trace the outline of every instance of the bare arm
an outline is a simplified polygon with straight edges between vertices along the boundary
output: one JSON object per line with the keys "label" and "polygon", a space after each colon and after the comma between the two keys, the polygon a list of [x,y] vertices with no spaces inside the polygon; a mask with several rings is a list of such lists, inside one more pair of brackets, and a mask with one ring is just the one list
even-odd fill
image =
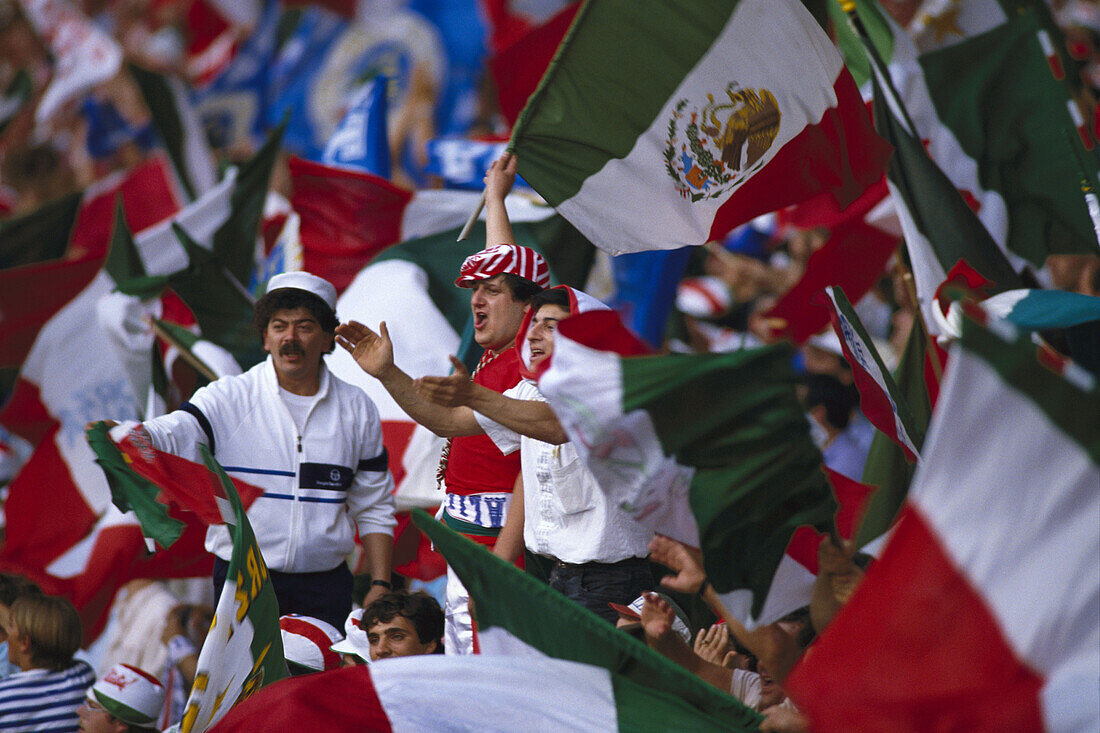
{"label": "bare arm", "polygon": [[392,345],[385,322],[381,322],[378,334],[356,320],[339,325],[336,330],[336,342],[351,354],[356,363],[367,373],[377,378],[402,409],[416,422],[442,437],[455,437],[481,434],[483,431],[468,408],[444,407],[426,400],[419,394],[411,377],[394,364]]}
{"label": "bare arm", "polygon": [[493,550],[493,554],[510,563],[514,563],[522,553],[525,547],[523,535],[524,525],[524,500],[522,471],[517,476],[507,517]]}
{"label": "bare arm", "polygon": [[655,593],[646,593],[641,615],[647,644],[656,651],[724,692],[729,692],[732,678],[732,670],[709,662],[696,655],[681,636],[672,630],[673,617],[674,613],[671,607],[665,600]]}
{"label": "bare arm", "polygon": [[810,605],[810,618],[816,633],[821,633],[852,594],[862,579],[864,572],[851,560],[855,550],[853,543],[841,539],[839,545],[830,537],[825,537],[818,549],[819,570],[814,583]]}
{"label": "bare arm", "polygon": [[505,198],[513,186],[516,174],[517,158],[507,151],[500,159],[494,162],[484,178],[486,199],[486,246],[491,247],[500,244],[515,244],[515,239],[505,207]]}
{"label": "bare arm", "polygon": [[569,440],[556,415],[547,403],[536,400],[520,400],[508,397],[473,382],[461,361],[451,355],[454,374],[444,377],[422,377],[414,382],[421,397],[438,406],[455,409],[467,407],[522,435],[551,444],[562,444]]}
{"label": "bare arm", "polygon": [[[368,569],[372,580],[378,580],[391,581],[393,547],[393,537],[384,533],[371,533],[361,537],[367,559]],[[372,585],[363,602],[364,607],[387,591],[385,587],[378,585]]]}

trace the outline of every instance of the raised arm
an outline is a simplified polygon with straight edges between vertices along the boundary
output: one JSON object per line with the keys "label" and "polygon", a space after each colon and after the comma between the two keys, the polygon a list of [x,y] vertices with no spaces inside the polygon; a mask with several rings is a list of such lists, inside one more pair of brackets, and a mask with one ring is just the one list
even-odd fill
{"label": "raised arm", "polygon": [[468,408],[445,407],[426,400],[418,392],[412,378],[393,363],[393,346],[385,322],[381,322],[378,334],[361,323],[352,321],[338,325],[336,331],[336,342],[351,354],[356,363],[366,372],[377,379],[405,412],[416,422],[442,437],[452,437],[481,434],[483,431]]}
{"label": "raised arm", "polygon": [[500,244],[515,244],[515,239],[505,206],[505,198],[512,188],[516,176],[517,158],[508,152],[492,164],[484,179],[486,200],[486,246],[491,247]]}
{"label": "raised arm", "polygon": [[551,444],[562,444],[569,440],[556,415],[547,403],[536,400],[521,400],[508,397],[475,383],[471,380],[465,367],[456,357],[450,356],[455,373],[445,377],[421,377],[415,381],[416,388],[422,398],[438,406],[456,409],[467,408],[479,413],[519,434]]}

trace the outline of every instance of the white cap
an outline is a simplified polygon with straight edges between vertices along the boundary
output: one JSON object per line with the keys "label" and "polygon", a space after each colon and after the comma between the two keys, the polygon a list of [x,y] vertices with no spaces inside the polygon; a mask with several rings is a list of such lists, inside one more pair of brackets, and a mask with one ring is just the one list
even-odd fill
{"label": "white cap", "polygon": [[275,275],[267,282],[266,293],[282,288],[293,288],[308,292],[316,296],[326,303],[334,313],[336,309],[337,294],[334,286],[326,280],[322,278],[304,271],[296,271]]}
{"label": "white cap", "polygon": [[337,629],[327,622],[313,617],[295,614],[282,615],[279,620],[285,659],[307,669],[315,671],[324,671],[340,667],[339,656],[330,649],[333,644],[342,640],[343,636]]}
{"label": "white cap", "polygon": [[87,691],[87,698],[100,704],[110,714],[125,723],[135,725],[147,725],[155,721],[161,713],[165,698],[165,688],[154,676],[138,668],[124,664],[116,664]]}
{"label": "white cap", "polygon": [[331,650],[341,654],[353,654],[370,663],[370,645],[366,630],[361,626],[364,609],[356,608],[350,613],[345,622],[345,639],[331,646]]}

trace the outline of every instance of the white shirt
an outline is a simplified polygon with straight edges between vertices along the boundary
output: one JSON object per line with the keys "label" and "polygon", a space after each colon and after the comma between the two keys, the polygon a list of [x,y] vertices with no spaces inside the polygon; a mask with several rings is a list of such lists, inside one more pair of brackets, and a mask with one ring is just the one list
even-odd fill
{"label": "white shirt", "polygon": [[[653,532],[633,520],[626,512],[611,504],[571,442],[554,445],[524,436],[476,412],[475,418],[501,451],[508,454],[520,449],[524,492],[524,543],[530,551],[570,563],[598,562],[611,563],[633,557],[645,557]],[[525,379],[503,394],[514,399],[545,401],[534,382]]]}

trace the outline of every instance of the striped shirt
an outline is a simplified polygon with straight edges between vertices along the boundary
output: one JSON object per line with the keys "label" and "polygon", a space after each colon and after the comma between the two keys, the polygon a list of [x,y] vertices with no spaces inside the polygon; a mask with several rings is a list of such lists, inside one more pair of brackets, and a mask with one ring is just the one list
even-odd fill
{"label": "striped shirt", "polygon": [[65,670],[55,671],[36,669],[18,672],[0,681],[0,733],[41,731],[74,732],[78,730],[79,723],[77,712],[89,687],[95,682],[95,675],[91,667],[84,661],[78,661]]}

